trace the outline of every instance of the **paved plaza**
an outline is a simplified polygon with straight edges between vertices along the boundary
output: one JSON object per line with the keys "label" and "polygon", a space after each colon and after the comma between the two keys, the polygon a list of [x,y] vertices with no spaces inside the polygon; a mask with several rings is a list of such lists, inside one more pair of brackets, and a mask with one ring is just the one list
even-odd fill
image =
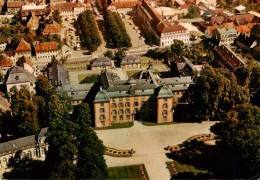
{"label": "paved plaza", "polygon": [[105,146],[113,147],[114,148],[124,150],[133,149],[137,152],[131,157],[125,157],[127,158],[106,156],[105,157],[108,167],[123,166],[139,164],[145,164],[148,174],[150,179],[154,180],[158,179],[159,180],[170,179],[170,174],[166,166],[165,162],[169,161],[171,160],[166,157],[164,148],[170,145],[176,145],[181,143],[190,137],[199,134],[205,134],[210,133],[210,127],[216,122],[190,123],[185,123],[168,125],[152,126],[145,126],[138,122],[135,122],[134,126],[130,128],[119,129],[101,130],[97,130],[96,132],[99,138],[103,141]]}

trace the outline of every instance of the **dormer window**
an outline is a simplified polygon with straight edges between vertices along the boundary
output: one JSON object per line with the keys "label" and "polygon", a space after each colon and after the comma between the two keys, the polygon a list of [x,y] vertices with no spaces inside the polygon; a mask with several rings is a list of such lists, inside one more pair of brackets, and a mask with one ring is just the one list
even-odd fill
{"label": "dormer window", "polygon": [[19,76],[16,76],[15,79],[18,80],[19,80]]}

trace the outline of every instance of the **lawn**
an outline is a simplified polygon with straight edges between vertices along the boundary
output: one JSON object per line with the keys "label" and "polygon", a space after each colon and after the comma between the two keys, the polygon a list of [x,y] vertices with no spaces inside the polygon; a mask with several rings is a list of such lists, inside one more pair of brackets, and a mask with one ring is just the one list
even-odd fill
{"label": "lawn", "polygon": [[167,166],[167,167],[169,170],[171,175],[175,175],[173,170],[171,166],[170,167],[170,163],[173,162],[175,168],[177,172],[178,173],[187,172],[191,172],[195,174],[196,175],[197,173],[201,173],[205,174],[210,173],[206,170],[201,170],[197,169],[193,166],[184,164],[181,164],[176,161],[171,161],[171,162],[166,162]]}
{"label": "lawn", "polygon": [[114,123],[110,126],[108,127],[94,128],[94,130],[103,130],[112,129],[125,128],[129,128],[133,126],[135,124],[132,122],[126,122],[124,123]]}
{"label": "lawn", "polygon": [[[139,165],[133,165],[131,166],[123,166],[108,168],[108,172],[109,176],[108,179],[143,179],[142,176]],[[144,171],[147,180],[148,179],[149,179],[145,166],[142,163],[142,167]]]}
{"label": "lawn", "polygon": [[136,79],[139,78],[139,77],[141,70],[134,70],[132,71],[126,71],[127,75],[129,78],[132,77]]}
{"label": "lawn", "polygon": [[149,122],[145,121],[141,121],[142,124],[146,126],[152,126],[165,125],[175,124],[179,124],[179,122],[171,122],[161,123]]}
{"label": "lawn", "polygon": [[97,79],[101,76],[98,74],[79,74],[78,77],[78,81],[80,84],[85,83],[95,83],[99,80]]}

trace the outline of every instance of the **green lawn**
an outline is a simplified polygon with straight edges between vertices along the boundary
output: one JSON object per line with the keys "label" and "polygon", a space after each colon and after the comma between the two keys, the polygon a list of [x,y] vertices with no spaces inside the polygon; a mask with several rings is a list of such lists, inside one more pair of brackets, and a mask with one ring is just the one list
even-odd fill
{"label": "green lawn", "polygon": [[[142,175],[140,170],[139,165],[135,165],[131,166],[123,166],[108,168],[108,172],[109,176],[108,179],[142,179]],[[148,179],[149,179],[147,172],[144,165],[142,164],[143,169],[147,180]]]}
{"label": "green lawn", "polygon": [[179,122],[173,122],[159,123],[151,122],[141,121],[142,124],[146,126],[152,126],[165,125],[175,124],[179,124]]}
{"label": "green lawn", "polygon": [[174,172],[171,166],[170,165],[171,162],[173,162],[175,169],[176,167],[177,173],[186,172],[191,172],[195,174],[200,173],[204,173],[202,174],[209,173],[207,170],[201,170],[197,169],[193,166],[184,164],[181,164],[176,161],[172,161],[170,162],[166,162],[167,166],[167,167],[169,170],[171,175],[174,175]]}
{"label": "green lawn", "polygon": [[101,76],[98,74],[79,74],[78,77],[78,82],[81,83],[96,83],[98,78]]}
{"label": "green lawn", "polygon": [[139,78],[139,77],[141,70],[134,70],[132,71],[126,71],[127,74],[129,78],[131,77],[135,78]]}
{"label": "green lawn", "polygon": [[104,127],[98,128],[94,128],[94,130],[101,130],[112,129],[125,128],[129,128],[133,126],[135,124],[132,122],[127,122],[123,123],[113,123],[112,126],[106,127],[102,128]]}

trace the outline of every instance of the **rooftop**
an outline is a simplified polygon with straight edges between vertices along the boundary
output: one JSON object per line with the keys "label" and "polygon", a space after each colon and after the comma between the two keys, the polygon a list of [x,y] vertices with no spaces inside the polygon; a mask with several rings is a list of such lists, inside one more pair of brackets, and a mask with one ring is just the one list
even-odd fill
{"label": "rooftop", "polygon": [[21,52],[26,52],[31,51],[31,45],[22,38],[19,43],[15,51],[16,53]]}
{"label": "rooftop", "polygon": [[35,49],[36,53],[42,52],[57,51],[58,49],[58,44],[55,42],[40,42],[42,43],[37,43],[37,46],[36,44]]}

